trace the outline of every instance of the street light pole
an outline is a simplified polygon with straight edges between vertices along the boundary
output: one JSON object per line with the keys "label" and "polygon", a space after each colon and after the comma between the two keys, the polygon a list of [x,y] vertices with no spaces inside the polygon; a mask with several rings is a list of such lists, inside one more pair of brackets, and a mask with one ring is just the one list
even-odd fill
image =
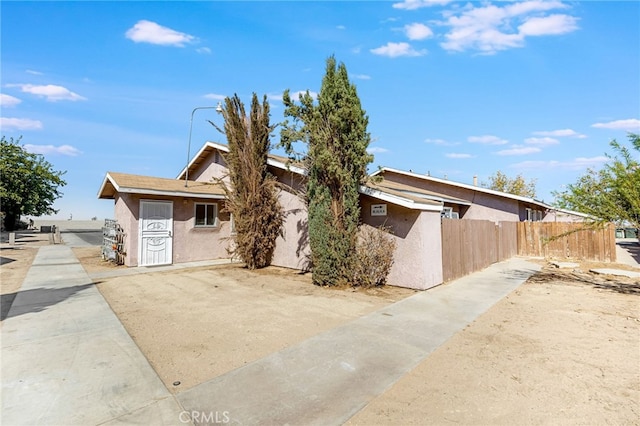
{"label": "street light pole", "polygon": [[189,163],[190,159],[190,147],[192,135],[192,130],[193,118],[196,110],[205,109],[216,109],[217,112],[220,113],[222,112],[222,107],[219,101],[216,107],[211,106],[197,107],[192,110],[190,120],[190,126],[188,142],[187,159],[185,173],[185,187],[188,187]]}

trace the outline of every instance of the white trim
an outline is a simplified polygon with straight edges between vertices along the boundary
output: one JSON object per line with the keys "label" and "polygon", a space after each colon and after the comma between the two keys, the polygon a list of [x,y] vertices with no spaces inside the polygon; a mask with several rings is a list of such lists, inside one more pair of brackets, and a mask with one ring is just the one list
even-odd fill
{"label": "white trim", "polygon": [[[194,202],[194,210],[193,227],[198,229],[205,228],[215,228],[219,227],[220,222],[219,217],[219,208],[218,203],[210,203]],[[205,206],[205,223],[206,221],[206,206],[214,206],[215,208],[214,220],[214,224],[208,225],[210,224],[200,225],[196,224],[197,218],[197,206],[201,205]]]}
{"label": "white trim", "polygon": [[418,203],[412,200],[390,194],[362,185],[358,188],[360,193],[381,200],[407,208],[416,210],[440,212],[442,211],[442,205],[434,205]]}
{"label": "white trim", "polygon": [[287,171],[290,171],[297,174],[304,176],[306,176],[307,172],[303,169],[295,166],[289,165],[280,161],[270,158],[267,159],[267,164]]}
{"label": "white trim", "polygon": [[148,195],[159,195],[176,197],[193,198],[197,198],[222,200],[225,199],[225,195],[212,194],[198,193],[178,191],[167,191],[146,189],[132,188],[119,188],[117,192],[124,193],[128,193]]}
{"label": "white trim", "polygon": [[535,204],[547,208],[553,208],[553,207],[541,201],[536,200],[532,198],[520,196],[481,187],[447,180],[400,170],[387,167],[384,167],[371,174],[372,177],[387,171],[392,173],[396,173],[421,179],[423,180],[435,182],[476,191],[524,202]]}
{"label": "white trim", "polygon": [[404,193],[409,195],[434,201],[450,203],[451,204],[463,205],[470,206],[472,203],[465,200],[456,199],[452,198],[448,198],[440,196],[432,195],[400,189],[394,189],[392,190]]}
{"label": "white trim", "polygon": [[[228,153],[230,149],[226,145],[211,141],[207,141],[197,153],[190,161],[187,167],[183,168],[176,179],[182,179],[186,172],[187,168],[191,166],[195,160],[201,156],[204,151],[208,148],[213,148],[223,152]],[[271,158],[267,158],[267,164],[269,165],[283,170],[290,171],[297,174],[305,176],[307,171],[299,167],[293,166]]]}
{"label": "white trim", "polygon": [[[169,265],[173,264],[173,247],[174,225],[174,201],[146,199],[139,199],[138,222],[137,220],[138,228],[138,250],[137,266],[154,266]],[[143,244],[142,243],[142,231],[143,216],[142,218],[143,203],[156,203],[169,204],[171,207],[171,219],[170,217],[171,228],[169,231],[168,239],[170,243],[169,256],[169,262],[160,264],[143,264],[142,259]]]}
{"label": "white trim", "polygon": [[103,191],[107,183],[107,181],[111,183],[117,193],[125,193],[147,195],[156,195],[177,197],[210,199],[223,200],[227,197],[223,196],[225,195],[188,192],[184,191],[174,191],[160,190],[126,187],[122,187],[118,185],[113,177],[108,172],[98,193],[98,198]]}

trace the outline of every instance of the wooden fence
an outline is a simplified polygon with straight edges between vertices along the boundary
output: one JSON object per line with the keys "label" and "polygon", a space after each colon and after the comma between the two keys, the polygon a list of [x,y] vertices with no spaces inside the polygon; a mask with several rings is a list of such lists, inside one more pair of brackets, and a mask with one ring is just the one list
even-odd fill
{"label": "wooden fence", "polygon": [[616,262],[615,226],[611,224],[601,229],[593,229],[581,223],[551,222],[518,222],[518,255],[542,257],[553,259],[565,259],[584,260],[604,262]]}
{"label": "wooden fence", "polygon": [[443,278],[445,282],[461,277],[482,269],[496,262],[505,260],[517,254],[517,222],[501,222],[497,224],[491,221],[473,220],[442,219],[442,250]]}

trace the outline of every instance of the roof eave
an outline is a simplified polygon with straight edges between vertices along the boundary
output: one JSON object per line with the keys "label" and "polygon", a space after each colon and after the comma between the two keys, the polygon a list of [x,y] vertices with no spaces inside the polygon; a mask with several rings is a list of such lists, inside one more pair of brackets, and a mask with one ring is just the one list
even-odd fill
{"label": "roof eave", "polygon": [[370,175],[375,176],[386,171],[405,175],[418,178],[424,180],[440,183],[485,193],[505,198],[513,199],[517,201],[532,203],[547,208],[553,207],[541,201],[535,200],[534,198],[526,197],[510,194],[481,187],[447,180],[405,171],[387,167],[383,167]]}
{"label": "roof eave", "polygon": [[419,203],[412,200],[397,196],[375,189],[362,185],[358,188],[361,194],[367,195],[380,200],[389,202],[409,209],[416,210],[440,212],[442,211],[442,205],[438,205]]}

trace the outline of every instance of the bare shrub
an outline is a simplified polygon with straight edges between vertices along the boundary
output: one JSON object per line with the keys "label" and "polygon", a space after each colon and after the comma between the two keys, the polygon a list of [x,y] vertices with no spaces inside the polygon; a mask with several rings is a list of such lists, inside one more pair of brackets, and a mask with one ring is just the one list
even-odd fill
{"label": "bare shrub", "polygon": [[361,225],[356,248],[356,264],[354,269],[352,285],[366,288],[384,285],[393,263],[393,259],[396,246],[396,242],[390,234],[390,228],[383,226],[376,228],[366,225]]}

